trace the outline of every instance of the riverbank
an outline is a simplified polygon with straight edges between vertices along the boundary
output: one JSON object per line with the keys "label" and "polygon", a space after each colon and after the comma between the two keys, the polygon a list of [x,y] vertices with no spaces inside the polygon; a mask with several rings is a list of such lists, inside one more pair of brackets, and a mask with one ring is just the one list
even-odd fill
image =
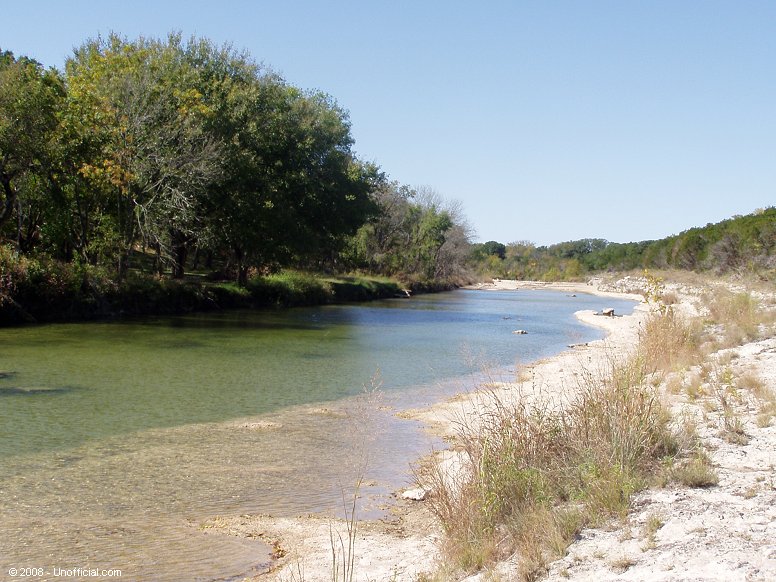
{"label": "riverbank", "polygon": [[444,283],[415,284],[410,286],[385,278],[365,276],[328,276],[292,271],[287,271],[272,275],[252,277],[244,288],[227,281],[211,281],[204,277],[191,276],[180,280],[132,272],[121,282],[114,280],[103,271],[86,266],[77,267],[53,262],[43,267],[36,263],[19,261],[13,268],[8,267],[0,279],[0,327],[33,323],[40,323],[103,320],[152,315],[169,315],[230,309],[249,309],[306,306],[368,301],[444,289]]}
{"label": "riverbank", "polygon": [[[221,516],[203,524],[208,529],[242,537],[259,537],[275,549],[276,560],[272,571],[250,578],[255,581],[332,580],[333,548],[340,562],[352,558],[353,580],[417,580],[439,569],[440,546],[444,539],[443,529],[426,502],[403,498],[399,490],[386,518],[358,522],[350,551],[348,525],[346,521],[325,516],[306,516],[293,519],[279,519],[268,516]],[[561,390],[584,364],[604,357],[609,350],[622,350],[635,341],[645,310],[638,305],[633,315],[609,317],[597,315],[592,311],[577,312],[577,317],[584,322],[606,329],[608,338],[573,347],[557,356],[524,366],[518,371],[522,378],[494,380],[480,391],[465,393],[426,409],[411,410],[401,413],[402,417],[421,423],[436,435],[448,440],[454,439],[460,417],[474,414],[484,395],[497,393],[502,395],[523,393],[526,373],[546,387]],[[641,296],[606,291],[582,284],[516,284],[512,282],[499,282],[492,285],[478,287],[497,290],[546,289],[570,293],[585,293],[639,300]],[[450,463],[452,452],[442,451],[435,454],[435,462]]]}
{"label": "riverbank", "polygon": [[[695,417],[700,447],[706,450],[720,479],[717,486],[691,489],[674,484],[638,493],[626,518],[612,521],[604,530],[583,530],[561,560],[548,566],[551,579],[619,579],[642,580],[692,579],[771,579],[776,573],[776,547],[773,542],[776,432],[767,413],[769,399],[776,390],[776,345],[772,326],[766,330],[771,337],[716,351],[703,363],[688,371],[664,377],[660,389],[674,416]],[[358,523],[354,533],[346,522],[316,516],[283,521],[264,516],[214,519],[209,525],[233,535],[262,537],[277,549],[274,570],[257,576],[253,580],[332,580],[333,557],[351,566],[354,580],[520,580],[520,556],[489,565],[488,571],[468,577],[439,563],[445,533],[425,502],[403,499],[399,493],[389,519]],[[650,309],[643,303],[628,317],[605,317],[588,312],[577,313],[581,320],[608,330],[607,339],[573,347],[558,356],[523,367],[513,381],[495,380],[480,389],[427,409],[404,413],[454,442],[462,420],[475,418],[494,397],[503,401],[553,395],[560,403],[570,397],[581,375],[633,350]],[[583,285],[499,282],[486,288],[503,289],[541,288],[622,296],[616,289],[637,288],[639,281],[620,281],[614,284]],[[706,290],[686,285],[665,286],[674,310],[689,317],[704,309],[699,298]],[[434,454],[433,462],[446,474],[455,474],[460,461],[455,448]],[[722,396],[725,406],[720,405],[719,383],[723,377],[735,385],[736,398]],[[723,429],[734,413],[742,438],[729,438]],[[693,378],[705,369],[715,370],[699,386]],[[773,309],[775,299],[764,297]]]}

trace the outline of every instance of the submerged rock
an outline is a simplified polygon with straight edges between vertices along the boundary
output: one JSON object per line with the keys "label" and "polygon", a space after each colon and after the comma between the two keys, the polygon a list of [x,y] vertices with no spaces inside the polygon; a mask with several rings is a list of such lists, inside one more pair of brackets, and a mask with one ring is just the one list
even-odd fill
{"label": "submerged rock", "polygon": [[6,387],[0,387],[0,396],[7,395],[34,395],[57,394],[67,393],[73,390],[73,387],[60,386],[56,387],[40,386],[10,386]]}
{"label": "submerged rock", "polygon": [[267,421],[258,421],[254,422],[247,422],[240,425],[240,428],[250,430],[268,430],[281,428],[282,424],[277,422]]}

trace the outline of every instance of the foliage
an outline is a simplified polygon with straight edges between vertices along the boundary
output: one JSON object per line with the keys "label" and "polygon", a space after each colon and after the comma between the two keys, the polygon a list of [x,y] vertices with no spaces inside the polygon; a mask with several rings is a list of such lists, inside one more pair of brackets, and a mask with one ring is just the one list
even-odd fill
{"label": "foliage", "polygon": [[394,182],[383,184],[374,194],[379,213],[359,230],[353,238],[346,259],[353,267],[389,276],[397,276],[408,282],[426,282],[436,280],[459,282],[468,279],[465,263],[469,252],[469,229],[461,215],[460,209],[454,205],[445,205],[437,194],[428,189],[413,189]]}
{"label": "foliage", "polygon": [[[394,288],[372,288],[353,281],[329,283],[289,274],[288,269],[335,273],[357,270],[403,278],[407,287],[465,282],[470,233],[459,209],[426,189],[414,189],[389,182],[378,166],[355,157],[348,113],[329,94],[297,88],[247,55],[204,39],[180,37],[127,39],[113,34],[88,40],[75,50],[62,73],[8,52],[0,53],[0,244],[11,243],[16,271],[4,270],[0,289],[5,305],[34,305],[33,294],[81,297],[56,286],[65,281],[78,288],[78,278],[90,269],[123,290],[133,289],[141,295],[128,311],[143,311],[147,302],[169,303],[187,294],[186,271],[198,271],[212,281],[229,277],[248,289],[248,295],[212,284],[207,294],[183,303],[241,304],[248,297],[258,303],[291,305],[335,300],[343,294],[359,298],[396,293]],[[184,285],[170,286],[157,279],[166,272]],[[82,308],[64,304],[62,317],[69,317]],[[113,305],[91,311],[112,312]]]}
{"label": "foliage", "polygon": [[26,208],[24,196],[46,186],[52,176],[55,153],[54,139],[58,124],[57,114],[64,92],[63,80],[55,70],[46,70],[36,61],[23,57],[17,59],[11,52],[1,52],[0,57],[0,228],[15,222],[15,227],[10,230],[19,247],[29,248],[36,233],[35,227],[26,223],[32,213]]}
{"label": "foliage", "polygon": [[[122,280],[139,267],[156,274],[168,269],[175,278],[183,278],[186,268],[204,258],[210,269],[232,274],[244,286],[252,269],[268,272],[286,266],[337,265],[339,253],[359,228],[379,211],[373,192],[385,181],[377,166],[356,159],[347,112],[326,94],[301,90],[229,46],[217,47],[204,38],[185,40],[173,33],[165,39],[126,39],[115,35],[89,40],[75,50],[62,74],[6,52],[0,55],[0,240],[11,241],[24,256],[104,266]],[[150,253],[155,257],[149,268],[131,262]]]}
{"label": "foliage", "polygon": [[499,244],[494,241],[473,246],[470,261],[481,274],[505,278],[557,280],[575,280],[587,274],[609,270],[621,271],[648,268],[674,268],[698,271],[712,271],[719,274],[730,272],[752,272],[765,279],[773,279],[776,275],[776,208],[770,207],[745,216],[738,216],[722,222],[688,230],[678,235],[655,241],[614,243],[599,239],[585,239],[538,247],[524,240],[506,245],[504,255],[498,252]]}
{"label": "foliage", "polygon": [[194,280],[178,280],[131,271],[123,281],[117,282],[109,270],[82,262],[67,263],[46,258],[28,258],[8,245],[0,245],[0,325],[17,324],[39,321],[59,321],[163,313],[179,313],[233,307],[266,307],[312,305],[351,301],[363,301],[396,296],[400,290],[396,283],[389,280],[366,277],[321,277],[302,272],[286,271],[266,276],[254,276],[245,288],[234,283]]}

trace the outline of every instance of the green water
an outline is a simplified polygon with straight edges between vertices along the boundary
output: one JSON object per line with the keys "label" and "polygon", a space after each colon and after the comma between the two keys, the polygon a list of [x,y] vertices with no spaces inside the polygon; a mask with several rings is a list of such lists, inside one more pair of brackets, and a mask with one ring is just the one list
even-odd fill
{"label": "green water", "polygon": [[[405,300],[271,312],[232,312],[126,322],[55,325],[0,330],[0,566],[26,564],[65,567],[89,564],[125,570],[124,579],[176,580],[184,567],[189,579],[209,580],[239,576],[267,562],[263,544],[200,532],[196,525],[211,515],[256,512],[291,515],[335,509],[343,490],[359,470],[359,459],[369,457],[366,513],[374,510],[391,490],[408,482],[407,463],[428,451],[431,443],[415,424],[396,419],[395,411],[432,402],[467,387],[460,379],[486,363],[491,369],[507,368],[555,353],[569,343],[599,338],[601,332],[579,325],[572,312],[612,306],[619,312],[631,310],[632,304],[581,295],[575,298],[552,292],[490,292],[462,291]],[[380,385],[377,396],[363,396],[364,386]],[[517,328],[529,330],[527,337],[511,334]]]}

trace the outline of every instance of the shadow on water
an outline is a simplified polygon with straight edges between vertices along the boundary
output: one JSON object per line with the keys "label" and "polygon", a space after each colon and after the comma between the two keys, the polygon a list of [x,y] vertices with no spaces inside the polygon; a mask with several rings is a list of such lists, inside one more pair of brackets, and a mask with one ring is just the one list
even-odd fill
{"label": "shadow on water", "polygon": [[173,329],[212,330],[254,330],[269,331],[292,330],[305,331],[317,329],[324,329],[325,325],[318,321],[317,314],[312,313],[312,310],[322,308],[299,308],[286,312],[263,311],[263,312],[241,310],[218,313],[205,313],[154,319],[145,318],[140,320],[121,322],[119,324],[150,326],[157,328],[161,326]]}
{"label": "shadow on water", "polygon": [[0,386],[0,397],[9,396],[16,396],[43,397],[49,395],[59,395],[74,392],[77,388],[70,386]]}

